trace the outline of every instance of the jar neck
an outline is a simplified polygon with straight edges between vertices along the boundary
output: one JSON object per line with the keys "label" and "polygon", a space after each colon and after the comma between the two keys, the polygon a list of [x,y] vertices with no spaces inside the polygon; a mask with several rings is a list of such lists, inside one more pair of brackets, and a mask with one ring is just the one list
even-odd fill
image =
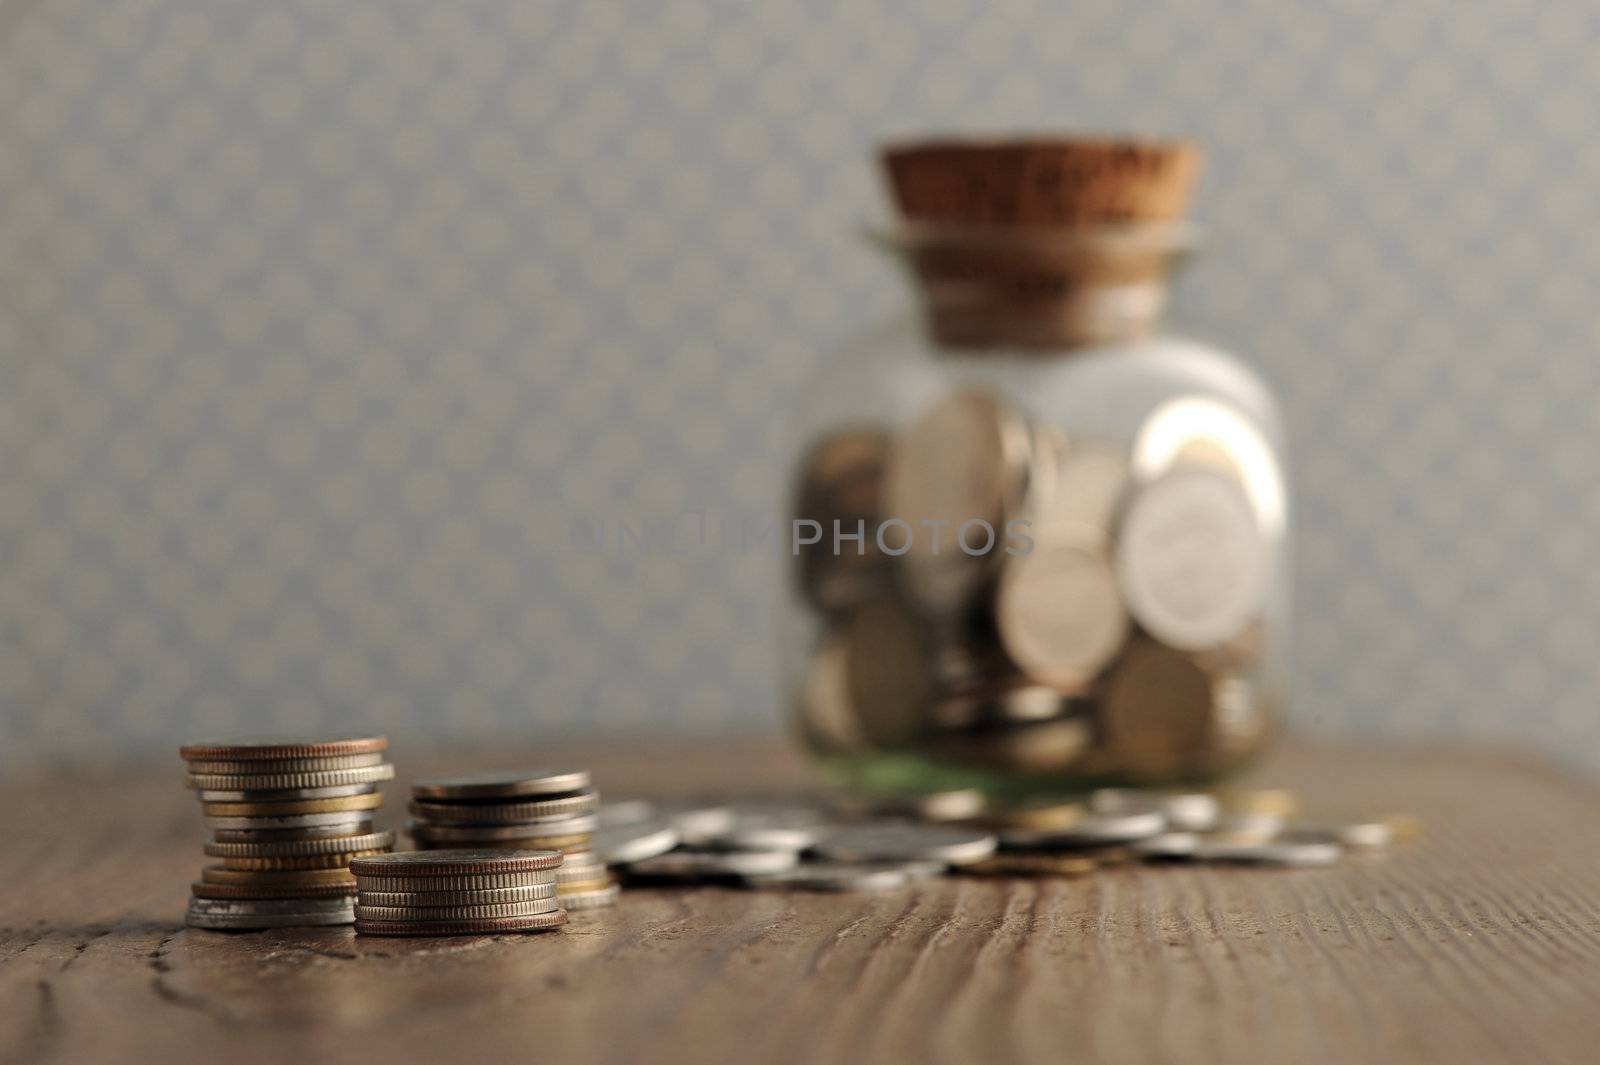
{"label": "jar neck", "polygon": [[1151,335],[1160,327],[1174,263],[1194,242],[1188,227],[1143,225],[1093,229],[934,228],[905,226],[882,238],[908,270],[921,304],[926,329],[936,347],[965,355],[986,349],[1031,351],[1043,355],[1068,354],[1083,347],[1136,340]]}

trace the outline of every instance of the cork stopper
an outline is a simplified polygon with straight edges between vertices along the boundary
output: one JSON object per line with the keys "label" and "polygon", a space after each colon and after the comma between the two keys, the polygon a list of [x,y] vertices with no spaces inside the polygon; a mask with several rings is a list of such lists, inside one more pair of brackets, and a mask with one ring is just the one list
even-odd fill
{"label": "cork stopper", "polygon": [[901,257],[919,286],[930,332],[942,346],[1054,349],[1133,338],[1154,330],[1163,309],[1171,265],[1193,240],[1184,218],[1200,161],[1199,147],[1187,141],[1144,141],[1108,138],[1027,138],[989,141],[937,140],[886,147],[881,156],[902,221],[879,238]]}
{"label": "cork stopper", "polygon": [[911,222],[987,226],[1076,226],[1176,220],[1184,217],[1201,162],[1200,148],[1190,141],[1150,141],[1098,138],[1028,138],[993,140],[935,140],[886,146],[881,155],[902,218]]}

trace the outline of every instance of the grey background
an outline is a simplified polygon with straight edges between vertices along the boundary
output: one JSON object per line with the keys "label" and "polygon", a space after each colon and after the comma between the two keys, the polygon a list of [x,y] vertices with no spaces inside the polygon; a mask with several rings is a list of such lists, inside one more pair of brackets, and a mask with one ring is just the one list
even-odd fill
{"label": "grey background", "polygon": [[454,740],[776,728],[770,612],[780,575],[767,556],[578,550],[571,521],[662,521],[698,507],[743,521],[774,514],[784,466],[777,415],[822,354],[899,304],[898,281],[852,234],[884,209],[869,151],[880,137],[928,130],[1101,129],[1196,134],[1213,159],[1196,210],[1214,241],[1183,282],[1176,319],[1183,330],[1243,352],[1281,392],[1294,434],[1299,533],[1298,723],[1311,730],[1514,740],[1600,766],[1599,484],[1593,470],[1600,262],[1600,15],[1579,0],[1358,2],[802,3],[139,2],[10,0],[0,18],[0,760],[103,756],[219,731],[373,727]]}

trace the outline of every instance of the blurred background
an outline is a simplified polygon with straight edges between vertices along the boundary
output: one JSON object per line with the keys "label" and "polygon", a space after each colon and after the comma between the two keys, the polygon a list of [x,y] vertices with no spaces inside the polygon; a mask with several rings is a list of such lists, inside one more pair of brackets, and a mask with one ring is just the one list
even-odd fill
{"label": "blurred background", "polygon": [[1211,159],[1194,214],[1211,238],[1181,282],[1172,327],[1244,354],[1281,394],[1292,433],[1298,530],[1295,726],[1312,733],[1511,741],[1600,768],[1600,479],[1593,470],[1600,264],[1600,16],[1585,2],[1041,2],[485,3],[10,0],[0,18],[0,764],[164,750],[195,734],[367,728],[447,742],[778,731],[773,619],[784,571],[773,549],[743,550],[714,531],[775,521],[785,492],[784,400],[830,350],[906,302],[897,277],[855,234],[887,211],[871,153],[883,137],[934,131],[1097,130],[1197,136]]}

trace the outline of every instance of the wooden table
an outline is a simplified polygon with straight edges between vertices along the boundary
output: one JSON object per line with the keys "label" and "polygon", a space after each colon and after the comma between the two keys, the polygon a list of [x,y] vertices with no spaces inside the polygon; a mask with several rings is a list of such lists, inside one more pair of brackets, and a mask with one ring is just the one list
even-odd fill
{"label": "wooden table", "polygon": [[[358,938],[348,928],[237,934],[184,931],[180,921],[204,833],[176,759],[148,772],[31,778],[0,788],[5,830],[0,860],[0,1062],[181,1062],[643,1062],[1053,1062],[1592,1062],[1600,1059],[1600,797],[1593,783],[1532,761],[1492,753],[1301,750],[1283,754],[1255,778],[1299,787],[1313,805],[1339,812],[1413,811],[1426,821],[1421,841],[1322,871],[1128,865],[1076,880],[942,879],[899,894],[830,896],[718,888],[630,889],[616,909],[576,917],[564,932],[542,936],[403,940]],[[798,760],[775,748],[544,752],[533,761],[591,764],[602,787],[619,794],[789,789],[807,782]]]}

